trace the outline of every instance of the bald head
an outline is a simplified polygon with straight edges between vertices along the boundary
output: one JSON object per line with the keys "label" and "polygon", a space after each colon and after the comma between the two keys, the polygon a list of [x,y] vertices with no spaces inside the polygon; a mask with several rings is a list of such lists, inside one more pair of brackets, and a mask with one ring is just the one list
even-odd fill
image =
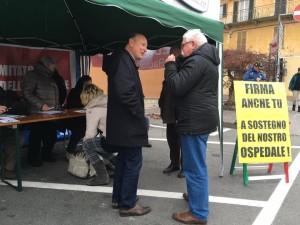
{"label": "bald head", "polygon": [[147,50],[147,45],[148,45],[146,37],[142,34],[135,34],[130,38],[129,38],[128,42],[125,48],[131,55],[135,60],[139,60],[143,58]]}

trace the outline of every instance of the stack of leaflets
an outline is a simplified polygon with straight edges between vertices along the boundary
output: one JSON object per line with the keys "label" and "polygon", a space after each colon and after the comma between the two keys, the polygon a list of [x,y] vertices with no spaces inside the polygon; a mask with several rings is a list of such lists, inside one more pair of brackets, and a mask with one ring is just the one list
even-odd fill
{"label": "stack of leaflets", "polygon": [[0,123],[7,123],[18,122],[20,121],[12,117],[6,116],[1,116],[0,119]]}

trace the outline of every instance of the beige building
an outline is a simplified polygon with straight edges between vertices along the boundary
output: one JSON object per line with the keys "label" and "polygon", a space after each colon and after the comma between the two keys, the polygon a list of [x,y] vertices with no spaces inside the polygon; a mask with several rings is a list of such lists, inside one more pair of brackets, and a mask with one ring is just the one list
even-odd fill
{"label": "beige building", "polygon": [[[220,5],[221,12],[220,15],[220,20],[224,22],[225,27],[224,34],[224,50],[229,49],[243,49],[249,51],[273,55],[274,58],[277,53],[277,43],[279,43],[279,57],[284,66],[284,72],[282,79],[285,83],[287,87],[292,75],[297,72],[297,68],[300,67],[300,22],[295,21],[293,18],[293,12],[296,6],[300,4],[300,0],[221,0]],[[282,23],[279,42],[277,36],[279,16]]]}

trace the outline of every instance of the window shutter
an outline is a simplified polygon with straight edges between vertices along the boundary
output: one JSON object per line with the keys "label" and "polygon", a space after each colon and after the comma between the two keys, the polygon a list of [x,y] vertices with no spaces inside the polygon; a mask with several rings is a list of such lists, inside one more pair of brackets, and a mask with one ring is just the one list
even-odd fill
{"label": "window shutter", "polygon": [[224,4],[223,7],[223,17],[227,16],[227,4]]}
{"label": "window shutter", "polygon": [[238,8],[239,2],[237,1],[234,2],[233,15],[233,22],[237,22],[238,14]]}
{"label": "window shutter", "polygon": [[249,9],[248,20],[249,20],[253,19],[254,11],[254,0],[250,0],[249,3]]}

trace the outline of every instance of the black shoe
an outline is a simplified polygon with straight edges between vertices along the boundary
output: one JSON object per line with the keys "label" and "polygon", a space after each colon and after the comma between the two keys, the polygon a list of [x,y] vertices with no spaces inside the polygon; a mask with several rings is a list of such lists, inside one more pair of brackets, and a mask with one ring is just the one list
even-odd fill
{"label": "black shoe", "polygon": [[87,185],[90,186],[98,186],[105,185],[109,184],[110,181],[108,176],[107,179],[101,179],[103,178],[96,175],[95,177],[94,177],[89,180],[88,179]]}
{"label": "black shoe", "polygon": [[12,170],[8,170],[4,169],[3,174],[4,178],[7,179],[16,179],[16,172]]}
{"label": "black shoe", "polygon": [[178,178],[184,178],[185,177],[184,173],[182,169],[181,168],[177,175]]}
{"label": "black shoe", "polygon": [[41,160],[29,160],[29,164],[33,167],[41,167],[43,163],[42,162]]}
{"label": "black shoe", "polygon": [[172,164],[171,163],[168,167],[163,170],[163,173],[167,174],[172,172],[177,171],[181,168],[180,167]]}
{"label": "black shoe", "polygon": [[56,162],[56,158],[54,157],[52,153],[46,153],[45,155],[44,153],[42,159],[43,157],[43,161],[50,162]]}
{"label": "black shoe", "polygon": [[189,201],[189,198],[188,193],[183,193],[183,195],[182,195],[184,200],[187,201]]}
{"label": "black shoe", "polygon": [[144,147],[151,148],[152,146],[153,145],[149,143],[144,146]]}
{"label": "black shoe", "polygon": [[295,111],[296,105],[293,105],[292,107],[292,111]]}

